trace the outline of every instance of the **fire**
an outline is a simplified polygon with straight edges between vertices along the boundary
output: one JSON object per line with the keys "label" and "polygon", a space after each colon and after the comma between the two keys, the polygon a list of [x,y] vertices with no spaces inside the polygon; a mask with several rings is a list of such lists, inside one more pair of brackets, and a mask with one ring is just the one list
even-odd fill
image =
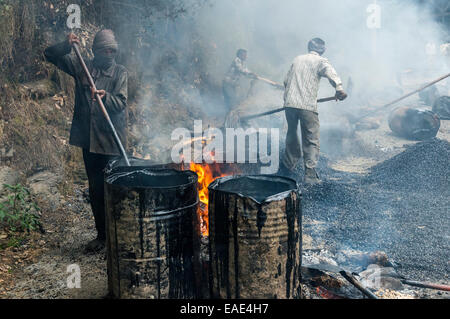
{"label": "fire", "polygon": [[208,187],[211,183],[217,179],[222,177],[227,176],[227,174],[223,174],[220,169],[220,167],[217,163],[211,164],[202,164],[190,163],[190,170],[198,174],[198,188],[200,204],[198,209],[198,213],[200,217],[201,225],[201,233],[205,236],[209,236],[208,210],[209,198],[209,194]]}
{"label": "fire", "polygon": [[331,292],[320,286],[316,288],[316,292],[321,298],[326,299],[342,299],[344,298]]}

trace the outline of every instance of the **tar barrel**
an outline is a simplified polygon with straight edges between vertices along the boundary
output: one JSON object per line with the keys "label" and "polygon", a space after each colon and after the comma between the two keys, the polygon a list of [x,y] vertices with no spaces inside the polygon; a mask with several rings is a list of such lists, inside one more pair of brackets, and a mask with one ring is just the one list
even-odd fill
{"label": "tar barrel", "polygon": [[105,197],[106,211],[108,290],[111,297],[127,299],[193,299],[197,297],[197,284],[194,275],[199,262],[199,222],[197,214],[198,200],[197,175],[190,171],[179,171],[170,169],[143,167],[126,167],[109,165],[105,173]]}
{"label": "tar barrel", "polygon": [[433,105],[433,112],[434,112],[439,116],[441,120],[450,120],[450,96],[442,96],[437,99]]}
{"label": "tar barrel", "polygon": [[414,109],[406,107],[400,107],[391,112],[388,119],[391,130],[398,136],[412,140],[425,140],[436,137],[441,125],[440,118],[433,112],[428,110]]}
{"label": "tar barrel", "polygon": [[242,176],[221,178],[213,182],[209,187],[209,229],[210,233],[209,244],[211,268],[211,272],[209,285],[212,299],[290,299],[299,298],[301,293],[300,282],[301,252],[301,197],[297,183],[291,179],[275,176],[264,176]]}

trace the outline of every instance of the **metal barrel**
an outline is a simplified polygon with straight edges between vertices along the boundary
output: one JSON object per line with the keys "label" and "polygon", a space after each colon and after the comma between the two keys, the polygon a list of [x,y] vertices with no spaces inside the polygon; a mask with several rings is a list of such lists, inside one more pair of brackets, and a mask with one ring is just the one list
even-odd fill
{"label": "metal barrel", "polygon": [[252,176],[225,177],[217,180],[209,186],[209,227],[210,234],[209,243],[211,270],[209,285],[212,298],[261,299],[284,299],[299,298],[301,294],[300,279],[301,255],[301,196],[297,183],[293,180],[284,177],[260,175]]}
{"label": "metal barrel", "polygon": [[412,140],[425,140],[436,137],[437,134],[440,128],[441,123],[439,117],[433,112],[428,110],[414,109],[407,107],[399,107],[391,112],[388,119],[390,128],[395,135]]}
{"label": "metal barrel", "polygon": [[105,191],[107,246],[108,287],[111,297],[129,299],[192,299],[197,297],[198,284],[195,279],[195,272],[199,264],[199,221],[197,215],[198,200],[197,175],[190,171],[179,171],[171,169],[144,167],[129,167],[109,165],[105,173]]}
{"label": "metal barrel", "polygon": [[435,100],[432,111],[434,112],[439,116],[441,120],[450,120],[450,96],[442,96]]}

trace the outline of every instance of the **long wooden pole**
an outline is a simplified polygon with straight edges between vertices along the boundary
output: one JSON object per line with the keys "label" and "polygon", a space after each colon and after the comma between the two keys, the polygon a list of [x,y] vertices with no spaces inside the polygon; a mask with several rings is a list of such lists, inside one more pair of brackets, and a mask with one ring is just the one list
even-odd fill
{"label": "long wooden pole", "polygon": [[[121,153],[125,160],[127,166],[131,166],[129,160],[121,142],[108,113],[99,94],[95,94],[95,97],[99,105],[102,112],[110,127],[114,137],[115,141],[117,144]],[[96,91],[96,87],[92,77],[82,57],[79,49],[77,43],[72,43],[73,47],[77,56],[86,76],[87,76],[90,86]]]}
{"label": "long wooden pole", "polygon": [[258,76],[257,75],[257,79],[261,81],[271,85],[279,89],[284,90],[284,86],[281,84],[273,81],[266,78],[265,78]]}
{"label": "long wooden pole", "polygon": [[422,288],[426,288],[445,291],[450,291],[450,286],[446,285],[436,284],[419,282],[415,281],[406,280],[402,280],[402,283],[408,285]]}
{"label": "long wooden pole", "polygon": [[383,109],[387,108],[411,96],[422,91],[447,78],[450,77],[450,73],[447,74],[420,88],[401,97],[387,104],[382,106],[376,110],[375,110],[364,115],[355,120],[356,122],[361,120],[371,115],[373,115],[377,113]]}

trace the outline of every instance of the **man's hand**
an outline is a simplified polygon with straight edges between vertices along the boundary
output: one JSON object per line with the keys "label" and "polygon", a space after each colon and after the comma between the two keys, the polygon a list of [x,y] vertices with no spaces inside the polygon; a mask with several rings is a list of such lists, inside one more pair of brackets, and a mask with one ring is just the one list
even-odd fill
{"label": "man's hand", "polygon": [[67,38],[70,45],[74,44],[72,43],[78,43],[76,44],[80,45],[80,41],[78,37],[73,33],[69,33]]}
{"label": "man's hand", "polygon": [[250,78],[255,79],[255,80],[259,78],[259,77],[256,73],[250,72],[249,74]]}
{"label": "man's hand", "polygon": [[96,101],[95,95],[98,94],[102,100],[105,95],[106,95],[106,91],[104,90],[95,90],[95,89],[91,87],[91,96],[92,100]]}
{"label": "man's hand", "polygon": [[344,92],[346,91],[341,90],[340,91],[336,91],[336,100],[342,101],[346,99],[348,97],[347,93]]}

